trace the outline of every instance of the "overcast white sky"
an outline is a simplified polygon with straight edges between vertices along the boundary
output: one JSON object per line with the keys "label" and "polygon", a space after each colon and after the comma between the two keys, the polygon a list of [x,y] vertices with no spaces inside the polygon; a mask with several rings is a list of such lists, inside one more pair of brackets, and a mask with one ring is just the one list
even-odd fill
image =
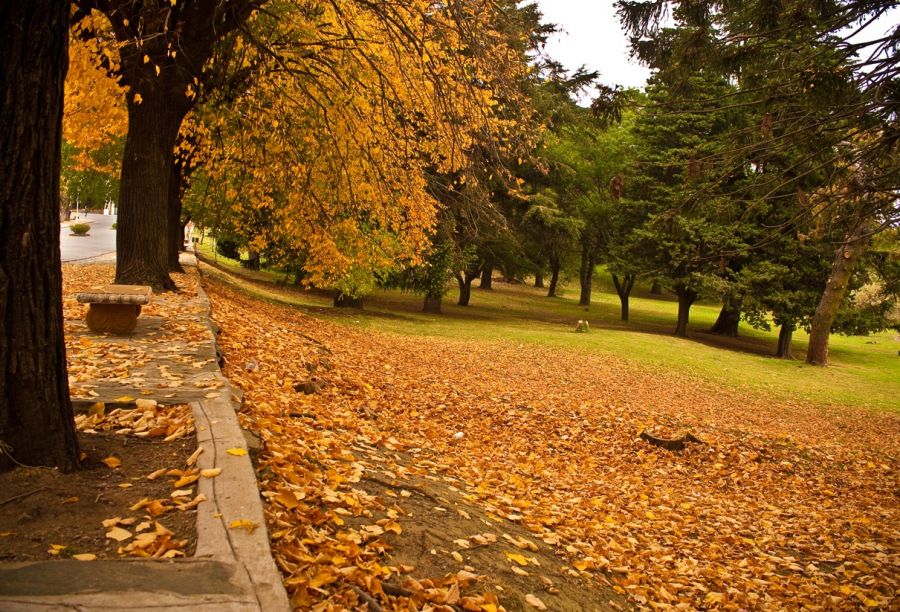
{"label": "overcast white sky", "polygon": [[616,17],[613,0],[537,0],[545,22],[555,23],[563,31],[549,40],[546,49],[548,54],[571,70],[584,65],[590,70],[599,70],[601,82],[608,85],[618,84],[628,87],[642,86],[650,72],[639,63],[629,60],[628,40]]}

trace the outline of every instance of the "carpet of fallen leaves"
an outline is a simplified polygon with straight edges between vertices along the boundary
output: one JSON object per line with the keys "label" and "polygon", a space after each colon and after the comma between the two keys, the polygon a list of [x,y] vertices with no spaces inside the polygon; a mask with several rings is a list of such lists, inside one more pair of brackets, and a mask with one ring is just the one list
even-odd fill
{"label": "carpet of fallen leaves", "polygon": [[[382,566],[384,545],[378,536],[395,526],[388,518],[367,528],[348,529],[342,516],[371,516],[371,500],[354,486],[368,468],[353,451],[355,443],[434,451],[417,468],[452,474],[468,484],[467,496],[492,514],[520,523],[568,560],[573,571],[607,581],[637,605],[650,608],[795,609],[887,608],[897,604],[900,557],[897,442],[900,438],[900,419],[896,415],[830,406],[777,402],[720,388],[667,371],[652,371],[619,359],[508,341],[479,341],[399,336],[324,322],[284,307],[261,302],[212,282],[207,286],[227,363],[226,375],[246,393],[242,421],[261,436],[266,446],[260,458],[260,478],[274,550],[295,607],[334,610],[374,597],[398,610],[451,603],[466,610],[498,610],[490,593],[460,598],[459,589],[475,581],[467,572],[424,589],[411,599],[385,595],[380,585],[405,569]],[[674,453],[651,445],[638,437],[645,429],[665,438],[689,431],[704,442]]]}
{"label": "carpet of fallen leaves", "polygon": [[[93,334],[87,330],[84,318],[89,306],[77,302],[76,295],[96,287],[113,283],[115,268],[113,264],[99,264],[63,266],[63,304],[70,390],[74,400],[89,400],[113,392],[109,400],[118,397],[117,389],[127,396],[138,390],[139,395],[152,397],[162,403],[180,403],[196,399],[192,397],[180,397],[184,388],[215,389],[219,384],[206,371],[214,367],[214,359],[199,360],[189,347],[208,340],[209,330],[201,318],[206,313],[197,300],[198,277],[194,269],[171,275],[179,291],[155,295],[149,304],[143,307],[139,319],[139,329],[143,322],[154,321],[153,327],[130,336],[120,337]],[[133,397],[123,397],[122,403],[132,402]]]}

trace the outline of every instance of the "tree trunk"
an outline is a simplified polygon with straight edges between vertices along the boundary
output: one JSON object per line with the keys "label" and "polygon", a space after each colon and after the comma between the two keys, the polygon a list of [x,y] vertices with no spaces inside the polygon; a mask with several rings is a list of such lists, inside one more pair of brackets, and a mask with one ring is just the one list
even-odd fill
{"label": "tree trunk", "polygon": [[534,288],[544,288],[544,279],[543,270],[539,268],[535,271],[534,280]]}
{"label": "tree trunk", "polygon": [[471,283],[475,276],[467,274],[464,276],[460,274],[455,274],[459,289],[459,296],[457,304],[461,306],[468,306],[470,301],[471,293]]}
{"label": "tree trunk", "polygon": [[558,282],[561,268],[561,262],[557,259],[550,259],[551,275],[547,297],[556,297],[557,295]]}
{"label": "tree trunk", "polygon": [[184,226],[181,221],[182,207],[181,191],[182,181],[181,163],[172,163],[168,189],[167,215],[168,239],[167,247],[168,259],[168,271],[173,272],[184,272],[179,261],[179,253],[184,250]]}
{"label": "tree trunk", "polygon": [[592,280],[595,263],[595,255],[587,244],[582,246],[582,255],[580,273],[580,294],[579,305],[584,306],[589,306],[591,302]]}
{"label": "tree trunk", "polygon": [[866,229],[865,224],[860,224],[849,233],[845,242],[836,250],[830,278],[827,282],[812,320],[806,362],[812,365],[827,365],[828,345],[832,324],[847,293],[849,281],[860,259],[868,246],[868,241],[863,239]]}
{"label": "tree trunk", "polygon": [[726,295],[720,312],[716,321],[710,330],[711,333],[730,337],[737,337],[742,306],[742,298],[728,295]]}
{"label": "tree trunk", "polygon": [[440,295],[432,297],[426,295],[424,299],[423,312],[433,314],[442,314],[442,296]]}
{"label": "tree trunk", "polygon": [[493,265],[489,263],[485,263],[483,267],[481,272],[480,287],[482,289],[492,289],[492,285]]}
{"label": "tree trunk", "polygon": [[613,274],[612,277],[621,305],[621,321],[629,321],[629,304],[630,294],[633,288],[636,276],[632,274],[624,275],[621,280],[617,275]]}
{"label": "tree trunk", "polygon": [[125,284],[152,285],[155,290],[172,290],[176,287],[168,275],[169,263],[169,202],[174,160],[173,149],[187,105],[177,103],[177,97],[170,100],[165,89],[160,87],[146,94],[138,105],[130,95],[128,106],[129,125],[123,156],[121,173],[117,241],[116,283]]}
{"label": "tree trunk", "polygon": [[252,249],[248,249],[248,259],[246,264],[246,268],[250,270],[261,270],[260,253],[257,251]]}
{"label": "tree trunk", "polygon": [[363,297],[352,297],[345,294],[339,293],[334,296],[333,303],[334,307],[339,308],[352,308],[363,309]]}
{"label": "tree trunk", "polygon": [[68,387],[63,326],[60,244],[59,195],[62,133],[63,84],[67,67],[68,26],[70,3],[66,0],[36,0],[0,3],[0,38],[3,42],[0,63],[0,148],[5,153],[0,159],[0,367],[0,471],[17,465],[54,466],[67,473],[79,467],[79,454]]}
{"label": "tree trunk", "polygon": [[662,286],[659,280],[654,279],[650,290],[650,294],[655,295],[662,295],[663,291]]}
{"label": "tree trunk", "polygon": [[697,292],[690,288],[680,284],[675,287],[678,298],[678,318],[675,335],[681,337],[687,337],[687,327],[689,320],[689,314],[691,306],[697,297]]}
{"label": "tree trunk", "polygon": [[794,326],[793,322],[784,322],[780,327],[776,357],[783,359],[793,359],[793,355],[791,347]]}

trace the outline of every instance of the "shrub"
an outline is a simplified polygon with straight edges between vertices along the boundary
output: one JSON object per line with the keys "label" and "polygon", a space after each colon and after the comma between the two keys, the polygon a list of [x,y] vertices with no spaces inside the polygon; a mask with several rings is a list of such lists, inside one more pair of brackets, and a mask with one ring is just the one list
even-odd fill
{"label": "shrub", "polygon": [[111,226],[112,231],[117,229],[117,223],[113,223]]}
{"label": "shrub", "polygon": [[75,235],[82,236],[88,235],[91,227],[88,223],[74,223],[69,226],[71,233]]}
{"label": "shrub", "polygon": [[221,237],[216,240],[216,249],[218,253],[224,257],[239,260],[240,258],[239,249],[239,245],[237,241],[229,237]]}

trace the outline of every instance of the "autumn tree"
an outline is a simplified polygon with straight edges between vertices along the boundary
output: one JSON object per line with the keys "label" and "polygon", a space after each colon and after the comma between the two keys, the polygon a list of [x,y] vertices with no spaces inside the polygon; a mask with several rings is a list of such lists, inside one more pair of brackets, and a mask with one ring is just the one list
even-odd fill
{"label": "autumn tree", "polygon": [[234,0],[227,2],[211,0],[177,0],[173,2],[148,2],[77,0],[74,36],[89,38],[95,37],[93,11],[101,12],[109,22],[119,55],[108,67],[120,84],[127,88],[126,101],[128,129],[122,162],[118,219],[116,283],[148,284],[158,289],[173,289],[174,285],[168,275],[168,206],[176,140],[184,118],[193,106],[199,79],[218,39],[240,26],[260,4],[253,0]]}
{"label": "autumn tree", "polygon": [[59,245],[59,195],[61,156],[63,91],[67,62],[69,2],[57,0],[36,0],[32,2],[5,2],[0,5],[0,39],[4,40],[0,62],[0,144],[5,155],[0,163],[0,316],[0,470],[17,465],[54,465],[63,471],[72,471],[80,462],[68,385],[63,328],[61,267]]}

